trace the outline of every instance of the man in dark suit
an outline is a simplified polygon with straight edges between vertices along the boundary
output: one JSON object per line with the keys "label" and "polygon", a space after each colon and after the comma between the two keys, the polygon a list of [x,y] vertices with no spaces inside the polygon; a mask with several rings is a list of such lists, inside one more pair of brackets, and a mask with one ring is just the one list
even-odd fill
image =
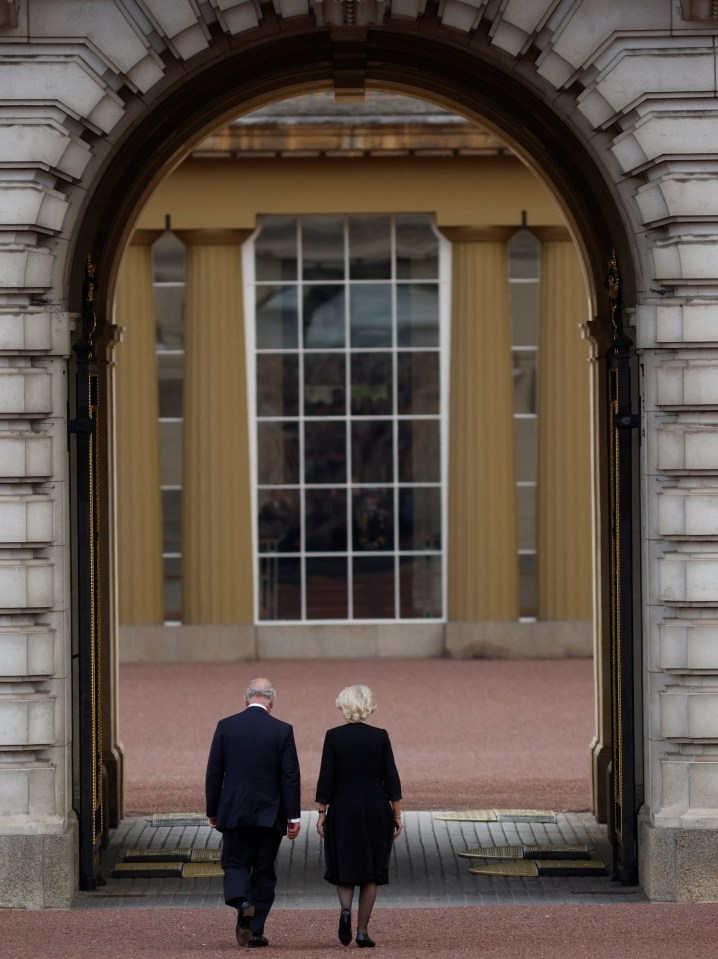
{"label": "man in dark suit", "polygon": [[254,948],[268,945],[263,926],[273,903],[276,878],[274,864],[282,837],[286,833],[289,839],[295,839],[300,829],[300,773],[292,726],[270,716],[277,693],[268,678],[251,680],[245,695],[246,710],[218,722],[210,751],[206,776],[206,806],[210,825],[223,833],[222,864],[224,871],[224,893],[226,903],[238,910],[236,933],[238,945]]}

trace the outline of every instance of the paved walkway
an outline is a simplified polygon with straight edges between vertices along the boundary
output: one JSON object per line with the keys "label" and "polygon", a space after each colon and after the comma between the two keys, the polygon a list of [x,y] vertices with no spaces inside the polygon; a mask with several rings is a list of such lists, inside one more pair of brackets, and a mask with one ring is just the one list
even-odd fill
{"label": "paved walkway", "polygon": [[[419,908],[447,906],[607,904],[646,902],[639,888],[621,886],[610,878],[611,853],[604,829],[587,813],[558,813],[556,823],[467,822],[437,820],[431,812],[404,812],[405,830],[395,845],[389,885],[378,892],[381,908]],[[112,878],[113,867],[127,849],[217,848],[221,836],[206,825],[152,826],[149,817],[126,818],[113,834],[103,859],[107,883],[94,892],[77,894],[73,909],[215,908],[223,905],[222,878]],[[600,859],[607,865],[606,876],[515,878],[476,876],[468,870],[484,861],[459,857],[457,853],[470,847],[518,845],[588,845],[592,857]],[[303,813],[301,834],[295,842],[283,841],[278,859],[277,909],[336,909],[336,890],[323,880],[322,846],[316,832],[316,812]]]}

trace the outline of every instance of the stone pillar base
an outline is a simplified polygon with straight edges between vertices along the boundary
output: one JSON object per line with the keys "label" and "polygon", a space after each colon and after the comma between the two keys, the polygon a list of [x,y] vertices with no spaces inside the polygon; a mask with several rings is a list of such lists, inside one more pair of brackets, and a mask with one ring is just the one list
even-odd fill
{"label": "stone pillar base", "polygon": [[682,902],[718,902],[718,828],[664,827],[651,823],[647,814],[641,813],[639,817],[639,882],[647,896],[653,901]]}
{"label": "stone pillar base", "polygon": [[77,824],[75,820],[67,824],[62,833],[0,835],[0,908],[44,909],[49,908],[68,908],[77,889],[78,866],[77,862],[78,842]]}

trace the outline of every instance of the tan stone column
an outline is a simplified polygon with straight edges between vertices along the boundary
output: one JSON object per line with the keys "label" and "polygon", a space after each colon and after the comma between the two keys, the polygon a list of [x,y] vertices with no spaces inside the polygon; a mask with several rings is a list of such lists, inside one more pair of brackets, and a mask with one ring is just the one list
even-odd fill
{"label": "tan stone column", "polygon": [[497,621],[518,619],[518,575],[511,341],[506,243],[510,232],[451,228],[442,231],[453,244],[452,269],[453,273],[450,392],[448,614],[449,621]]}
{"label": "tan stone column", "polygon": [[151,245],[159,234],[149,231],[137,231],[125,254],[118,282],[116,301],[116,324],[124,329],[122,341],[116,348],[116,427],[117,463],[119,624],[124,625],[160,624],[164,621],[162,545],[162,505],[161,501],[156,348],[156,329],[152,283]]}
{"label": "tan stone column", "polygon": [[539,434],[537,512],[538,590],[538,618],[544,620],[589,620],[592,615],[592,533],[589,347],[578,328],[589,319],[588,295],[577,253],[571,239],[546,239],[542,237],[541,258],[541,310],[539,356]]}
{"label": "tan stone column", "polygon": [[253,623],[253,564],[251,518],[251,494],[241,244],[251,233],[238,230],[209,231],[199,230],[178,233],[187,246],[183,478],[183,621],[190,624]]}

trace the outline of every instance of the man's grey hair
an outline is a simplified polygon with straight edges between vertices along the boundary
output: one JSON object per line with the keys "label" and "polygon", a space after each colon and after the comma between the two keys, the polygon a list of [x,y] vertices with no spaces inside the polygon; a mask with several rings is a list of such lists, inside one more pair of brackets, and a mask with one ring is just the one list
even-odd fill
{"label": "man's grey hair", "polygon": [[263,699],[270,703],[274,702],[276,695],[276,690],[272,683],[262,686],[255,686],[250,683],[245,694],[247,701],[257,698]]}

